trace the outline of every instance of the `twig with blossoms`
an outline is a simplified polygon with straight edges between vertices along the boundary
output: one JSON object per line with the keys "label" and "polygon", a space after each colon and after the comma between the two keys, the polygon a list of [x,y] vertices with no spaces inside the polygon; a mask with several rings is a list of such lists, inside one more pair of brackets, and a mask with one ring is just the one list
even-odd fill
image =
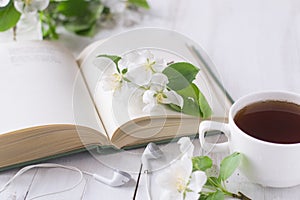
{"label": "twig with blossoms", "polygon": [[183,137],[177,142],[180,146],[180,150],[182,153],[182,157],[174,163],[164,172],[158,175],[156,181],[163,189],[162,194],[159,199],[163,200],[224,200],[225,196],[231,197],[244,200],[252,200],[241,192],[236,194],[228,191],[226,188],[225,181],[231,176],[238,166],[242,159],[242,155],[236,152],[225,158],[221,162],[219,174],[218,176],[212,175],[209,171],[213,166],[212,160],[207,156],[201,156],[193,157],[194,146],[193,145],[188,137]]}
{"label": "twig with blossoms", "polygon": [[150,113],[161,105],[169,105],[169,107],[177,111],[204,118],[211,117],[212,111],[206,99],[197,86],[193,82],[199,70],[198,68],[191,64],[186,62],[171,62],[167,63],[164,59],[159,58],[155,58],[151,51],[147,50],[135,51],[128,54],[123,57],[112,55],[99,55],[100,58],[108,58],[114,62],[115,66],[115,72],[111,74],[106,74],[102,80],[104,90],[111,90],[116,93],[125,89],[123,88],[135,88],[142,92],[142,100],[145,105],[142,110],[145,112]]}
{"label": "twig with blossoms", "polygon": [[99,28],[105,28],[109,24],[122,23],[126,26],[129,26],[139,22],[142,15],[143,9],[149,9],[150,7],[147,0],[50,0],[0,0],[0,32],[13,28],[15,34],[16,27],[22,26],[33,29],[34,28],[38,29],[39,35],[45,39],[57,39],[59,36],[56,28],[59,26],[63,26],[69,31],[82,36],[94,36]]}

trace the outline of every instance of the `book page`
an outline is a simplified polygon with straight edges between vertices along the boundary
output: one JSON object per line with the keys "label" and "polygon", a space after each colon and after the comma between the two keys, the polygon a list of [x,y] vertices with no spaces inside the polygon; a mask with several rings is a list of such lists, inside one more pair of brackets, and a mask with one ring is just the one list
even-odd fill
{"label": "book page", "polygon": [[0,110],[0,118],[1,124],[0,129],[0,133],[7,133],[13,131],[31,127],[58,124],[74,124],[88,127],[105,134],[104,129],[99,120],[92,101],[90,98],[76,62],[72,55],[67,50],[55,43],[40,41],[30,41],[26,42],[3,43],[0,47],[0,56],[1,60],[0,71],[0,89],[1,93]]}
{"label": "book page", "polygon": [[[103,77],[116,72],[115,66],[109,59],[96,57],[103,54],[122,56],[134,50],[141,50],[145,49],[150,50],[154,54],[156,58],[163,58],[168,62],[179,62],[184,61],[192,63],[200,68],[200,72],[195,81],[198,86],[212,108],[214,117],[226,118],[228,106],[224,104],[224,94],[217,87],[205,72],[191,53],[187,44],[193,44],[192,41],[188,40],[177,33],[156,29],[144,29],[125,33],[114,37],[101,42],[93,51],[86,55],[84,59],[80,59],[81,64],[80,66],[87,81],[90,90],[100,114],[104,125],[110,138],[119,127],[128,122],[138,118],[149,116],[149,114],[142,111],[145,104],[140,100],[142,99],[139,93],[130,93],[126,96],[116,96],[113,92],[103,89]],[[162,112],[152,112],[151,116],[160,116],[164,115],[164,117],[177,115],[179,119],[187,116],[169,109],[163,109]],[[142,38],[147,38],[146,40]]]}

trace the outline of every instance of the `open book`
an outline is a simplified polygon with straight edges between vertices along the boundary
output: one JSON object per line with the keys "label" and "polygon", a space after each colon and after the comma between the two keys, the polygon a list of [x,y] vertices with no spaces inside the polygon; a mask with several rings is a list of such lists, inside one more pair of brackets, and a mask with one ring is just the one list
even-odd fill
{"label": "open book", "polygon": [[[141,103],[135,102],[134,98],[115,99],[113,93],[105,90],[101,87],[101,78],[105,73],[109,73],[112,64],[110,60],[96,58],[100,54],[109,54],[120,55],[134,49],[145,48],[152,48],[154,53],[171,61],[179,61],[186,60],[201,68],[197,58],[191,53],[186,45],[190,42],[179,34],[169,31],[145,29],[126,33],[103,41],[96,42],[82,52],[77,61],[70,52],[55,42],[36,41],[20,42],[1,44],[0,49],[1,64],[0,69],[0,85],[1,89],[0,110],[0,168],[4,169],[13,166],[18,166],[37,161],[82,150],[96,147],[100,149],[112,148],[117,149],[127,149],[144,145],[151,141],[166,141],[178,137],[197,134],[200,118],[190,116],[165,108],[164,113],[155,113],[148,114],[142,111]],[[223,92],[205,70],[201,70],[196,80],[197,84],[206,97],[213,110],[213,119],[224,121],[230,104]],[[146,40],[135,41],[150,33],[151,37]],[[174,49],[180,49],[180,52],[174,52]]]}

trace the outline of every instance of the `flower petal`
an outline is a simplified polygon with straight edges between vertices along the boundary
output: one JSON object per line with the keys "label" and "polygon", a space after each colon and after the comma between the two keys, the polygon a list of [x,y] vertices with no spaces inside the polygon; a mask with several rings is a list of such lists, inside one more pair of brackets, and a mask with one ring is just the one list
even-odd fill
{"label": "flower petal", "polygon": [[153,74],[153,75],[151,79],[151,84],[159,85],[163,86],[164,89],[165,87],[169,82],[168,77],[165,75],[161,73],[157,73]]}
{"label": "flower petal", "polygon": [[50,0],[32,0],[30,6],[34,7],[33,8],[41,11],[47,8],[49,4]]}
{"label": "flower petal", "polygon": [[10,1],[11,0],[0,0],[0,7],[4,7],[7,6]]}
{"label": "flower petal", "polygon": [[167,76],[161,73],[154,73],[152,76],[150,84],[150,89],[156,91],[161,91],[165,90],[166,86],[168,83],[169,82]]}
{"label": "flower petal", "polygon": [[206,176],[205,172],[201,171],[196,171],[192,173],[190,182],[189,187],[189,189],[193,190],[194,192],[199,193],[202,189],[203,185],[205,184],[207,180],[207,176]]}
{"label": "flower petal", "polygon": [[142,56],[141,56],[139,52],[135,51],[129,53],[124,56],[123,57],[119,62],[120,67],[121,66],[125,66],[123,67],[126,68],[133,69],[137,67],[141,67],[145,61],[145,58]]}
{"label": "flower petal", "polygon": [[187,184],[189,180],[190,176],[192,172],[192,160],[186,157],[186,159],[183,159],[175,161],[164,173],[160,174],[161,175],[157,177],[157,183],[161,186],[168,190],[173,191],[177,191],[177,189],[176,184],[178,179],[182,180]]}
{"label": "flower petal", "polygon": [[115,2],[115,4],[112,4],[110,8],[109,6],[111,13],[123,13],[126,9],[126,3],[122,1],[119,1]]}
{"label": "flower petal", "polygon": [[183,99],[180,95],[175,92],[176,91],[170,90],[172,91],[167,91],[163,93],[168,97],[166,98],[164,98],[162,102],[162,103],[166,104],[170,104],[171,103],[176,105],[180,107],[181,109],[183,106]]}
{"label": "flower petal", "polygon": [[177,143],[181,146],[179,146],[181,152],[185,154],[186,153],[189,158],[192,158],[194,150],[194,146],[190,139],[191,138],[186,137],[182,137]]}
{"label": "flower petal", "polygon": [[33,0],[31,1],[27,4],[25,4],[24,0],[14,0],[14,5],[17,11],[19,11],[21,13],[36,13],[39,9],[40,11],[46,9],[48,7],[50,0]]}
{"label": "flower petal", "polygon": [[157,59],[155,62],[154,66],[153,64],[153,69],[157,72],[162,72],[167,66],[167,62],[163,59]]}
{"label": "flower petal", "polygon": [[150,104],[145,105],[143,109],[143,112],[147,113],[151,113],[157,106],[157,104],[150,103]]}
{"label": "flower petal", "polygon": [[163,195],[164,199],[178,199],[183,200],[183,195],[188,184],[190,180],[190,176],[192,172],[192,163],[191,159],[186,156],[181,159],[176,161],[168,168],[162,173],[157,176],[156,181],[161,187],[163,190]]}
{"label": "flower petal", "polygon": [[129,69],[127,73],[127,78],[131,81],[140,86],[144,86],[149,84],[151,80],[152,74],[152,72],[143,67],[137,67],[133,69]]}
{"label": "flower petal", "polygon": [[102,82],[102,86],[104,90],[105,91],[109,91],[114,89],[114,81],[112,76],[108,76],[104,77]]}
{"label": "flower petal", "polygon": [[160,200],[183,200],[183,195],[182,193],[174,192],[176,193],[168,191],[164,191],[164,193],[163,191],[161,195],[160,193]]}
{"label": "flower petal", "polygon": [[175,173],[177,177],[179,177],[184,180],[186,184],[188,183],[190,176],[192,172],[192,160],[186,156],[184,156],[173,165],[171,167],[174,172],[174,175]]}
{"label": "flower petal", "polygon": [[143,95],[143,102],[146,104],[156,103],[156,101],[155,96],[156,92],[152,90],[146,90]]}
{"label": "flower petal", "polygon": [[103,83],[102,84],[103,89],[106,91],[112,90],[113,91],[120,89],[122,86],[122,81],[121,83],[122,78],[120,74],[115,73],[113,74],[105,75],[102,80]]}
{"label": "flower petal", "polygon": [[140,55],[144,58],[145,61],[148,59],[152,61],[153,59],[154,61],[154,56],[150,50],[142,50],[144,51],[140,51]]}
{"label": "flower petal", "polygon": [[123,101],[128,100],[130,96],[133,92],[133,88],[129,86],[130,85],[126,82],[119,82],[119,86],[118,84],[116,89],[115,87],[113,91],[114,98],[113,100],[119,101]]}
{"label": "flower petal", "polygon": [[14,6],[18,12],[23,13],[25,5],[24,1],[22,0],[14,0]]}
{"label": "flower petal", "polygon": [[166,191],[169,191],[173,193],[177,193],[176,182],[178,177],[174,176],[174,170],[170,168],[171,169],[166,169],[168,170],[160,174],[156,177],[156,183],[162,188]]}
{"label": "flower petal", "polygon": [[198,200],[200,196],[200,194],[195,192],[187,192],[186,195],[185,200]]}
{"label": "flower petal", "polygon": [[144,92],[143,97],[143,103],[145,103],[146,104],[143,109],[143,112],[149,113],[154,110],[157,105],[158,105],[156,99],[155,95],[156,93],[156,92],[152,90],[148,90]]}
{"label": "flower petal", "polygon": [[169,191],[166,190],[164,191],[160,194],[160,200],[172,200],[173,198],[172,199],[173,194],[172,196],[173,193]]}

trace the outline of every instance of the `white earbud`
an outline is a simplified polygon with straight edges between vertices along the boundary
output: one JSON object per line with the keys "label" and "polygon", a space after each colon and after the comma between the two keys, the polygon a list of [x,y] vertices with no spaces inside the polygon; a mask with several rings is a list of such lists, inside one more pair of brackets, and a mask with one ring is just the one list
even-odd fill
{"label": "white earbud", "polygon": [[105,178],[96,174],[93,174],[93,178],[96,180],[108,185],[111,186],[115,187],[120,186],[125,184],[131,180],[131,178],[130,174],[126,173],[127,172],[115,170],[112,178],[111,179],[107,178]]}
{"label": "white earbud", "polygon": [[157,159],[163,156],[163,153],[155,143],[149,143],[146,147],[142,155],[141,160],[141,164],[139,173],[133,198],[133,200],[135,200],[140,179],[142,168],[144,169],[144,172],[146,176],[146,183],[148,199],[151,200],[150,187],[150,180],[149,173],[151,169],[150,170],[149,160],[152,159]]}
{"label": "white earbud", "polygon": [[149,143],[145,149],[142,156],[141,160],[144,170],[145,173],[149,173],[150,172],[150,168],[149,161],[151,159],[157,159],[161,157],[162,157],[163,153],[155,143]]}

